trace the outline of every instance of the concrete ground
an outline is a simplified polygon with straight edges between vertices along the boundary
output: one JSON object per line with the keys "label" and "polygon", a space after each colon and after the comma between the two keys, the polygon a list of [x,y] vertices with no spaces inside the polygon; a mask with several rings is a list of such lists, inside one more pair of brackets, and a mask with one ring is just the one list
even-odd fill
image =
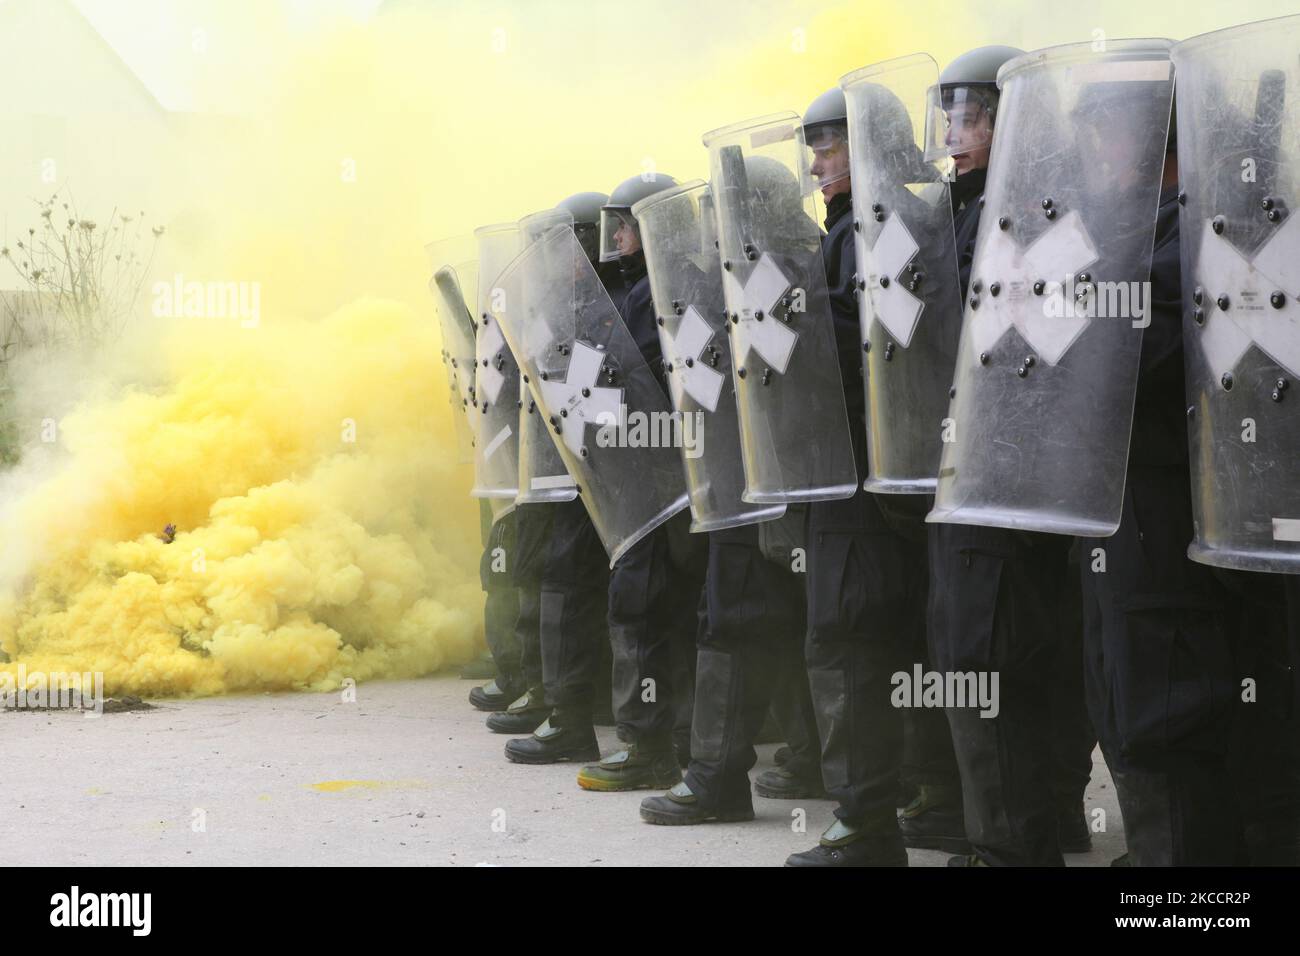
{"label": "concrete ground", "polygon": [[[602,794],[581,791],[574,782],[575,766],[528,767],[509,764],[501,751],[506,738],[489,733],[465,697],[472,683],[441,675],[423,680],[368,683],[355,688],[356,702],[345,702],[340,694],[282,694],[155,702],[155,709],[89,718],[67,711],[0,712],[0,751],[6,763],[0,781],[0,839],[8,865],[315,865],[388,864],[491,865],[778,865],[792,851],[809,848],[832,815],[826,800],[778,801],[756,798],[754,822],[668,828],[642,824],[637,812],[644,793]],[[1123,850],[1122,828],[1109,775],[1097,753],[1086,808],[1104,808],[1106,832],[1095,833],[1092,853],[1067,857],[1069,865],[1104,865]],[[912,866],[942,866],[948,857],[940,852],[910,851]],[[771,765],[772,745],[762,747],[756,772]],[[615,748],[612,728],[599,729],[603,747]],[[806,832],[795,832],[799,810],[805,811]]]}

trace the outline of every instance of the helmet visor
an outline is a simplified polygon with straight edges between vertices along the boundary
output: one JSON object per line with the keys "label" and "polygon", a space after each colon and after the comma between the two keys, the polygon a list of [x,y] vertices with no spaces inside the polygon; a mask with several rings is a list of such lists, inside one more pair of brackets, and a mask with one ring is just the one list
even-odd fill
{"label": "helmet visor", "polygon": [[600,262],[614,261],[624,256],[631,256],[642,248],[638,226],[629,206],[606,206],[601,209],[600,232]]}
{"label": "helmet visor", "polygon": [[927,96],[927,111],[925,159],[931,162],[987,149],[991,145],[998,94],[996,86],[989,84],[931,86]]}

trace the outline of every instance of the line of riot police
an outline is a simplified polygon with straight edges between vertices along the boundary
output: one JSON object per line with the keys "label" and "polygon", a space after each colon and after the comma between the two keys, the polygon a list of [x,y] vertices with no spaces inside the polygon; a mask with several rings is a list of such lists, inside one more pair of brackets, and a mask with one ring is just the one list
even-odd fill
{"label": "line of riot police", "polygon": [[[1296,671],[1300,656],[1300,428],[1292,386],[1300,369],[1300,173],[1300,16],[1190,38],[1077,44],[1032,51],[980,46],[940,69],[922,52],[850,72],[806,110],[751,119],[706,133],[708,183],[650,173],[430,249],[452,399],[484,512],[485,631],[498,676],[469,695],[516,764],[579,762],[578,786],[595,791],[651,790],[640,817],[660,826],[754,819],[753,793],[784,800],[828,795],[836,810],[819,842],[787,865],[907,865],[907,847],[948,850],[952,865],[1058,865],[1092,843],[1083,798],[1098,743],[1118,792],[1130,865],[1294,864],[1300,860],[1300,750]],[[996,705],[894,693],[901,678],[928,673],[993,677]],[[628,416],[689,416],[703,439],[689,450],[637,439]],[[785,742],[774,768],[749,778],[770,725]],[[593,725],[612,717],[622,747],[602,757]]]}

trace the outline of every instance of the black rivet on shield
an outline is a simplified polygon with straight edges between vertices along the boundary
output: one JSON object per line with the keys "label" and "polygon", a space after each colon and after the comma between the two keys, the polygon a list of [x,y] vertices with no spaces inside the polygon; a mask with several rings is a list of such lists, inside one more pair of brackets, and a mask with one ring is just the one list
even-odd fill
{"label": "black rivet on shield", "polygon": [[517,408],[522,408],[523,404],[522,399],[517,399]]}
{"label": "black rivet on shield", "polygon": [[915,292],[919,285],[919,281],[915,276],[907,283],[907,287],[910,292]]}
{"label": "black rivet on shield", "polygon": [[1007,217],[1003,216],[998,218],[998,225],[1001,230],[1005,231],[1009,229],[1010,221]]}
{"label": "black rivet on shield", "polygon": [[689,368],[693,367],[694,363],[693,359],[688,357],[685,361],[685,365]]}
{"label": "black rivet on shield", "polygon": [[582,458],[586,458],[590,455],[586,446],[582,446],[580,449],[580,455]]}
{"label": "black rivet on shield", "polygon": [[567,409],[561,409],[560,412],[561,417],[567,417],[568,413]]}
{"label": "black rivet on shield", "polygon": [[760,309],[754,311],[754,319],[757,321],[762,321],[764,317],[764,312]]}
{"label": "black rivet on shield", "polygon": [[590,397],[590,389],[587,387],[582,387],[581,393],[583,397]]}
{"label": "black rivet on shield", "polygon": [[1281,402],[1283,399],[1283,392],[1277,389],[1274,389],[1271,394],[1271,397],[1274,402]]}
{"label": "black rivet on shield", "polygon": [[730,316],[732,324],[737,325],[739,324],[739,314],[734,312]]}
{"label": "black rivet on shield", "polygon": [[973,310],[977,310],[979,306],[979,298],[976,296],[972,296],[970,299],[970,306]]}
{"label": "black rivet on shield", "polygon": [[525,384],[529,383],[529,377],[526,373],[522,377],[522,379]]}
{"label": "black rivet on shield", "polygon": [[869,353],[871,349],[870,341],[864,341],[863,346],[863,352]]}
{"label": "black rivet on shield", "polygon": [[985,206],[985,198],[982,194],[978,201],[978,204],[981,209]]}
{"label": "black rivet on shield", "polygon": [[1275,387],[1280,391],[1285,391],[1289,386],[1288,380],[1284,378],[1278,378],[1275,383]]}
{"label": "black rivet on shield", "polygon": [[876,222],[883,222],[885,218],[885,214],[882,212],[878,212],[873,215]]}
{"label": "black rivet on shield", "polygon": [[1189,419],[1195,417],[1195,406],[1187,406],[1186,414]]}
{"label": "black rivet on shield", "polygon": [[481,361],[484,368],[488,367],[489,363],[489,359],[485,359]]}
{"label": "black rivet on shield", "polygon": [[1000,283],[995,281],[990,285],[989,290],[990,296],[997,297],[1001,290],[1001,286]]}
{"label": "black rivet on shield", "polygon": [[1092,280],[1091,274],[1087,272],[1078,273],[1077,282],[1081,284],[1089,284]]}
{"label": "black rivet on shield", "polygon": [[656,318],[657,325],[662,326],[665,324],[665,320],[661,317]]}
{"label": "black rivet on shield", "polygon": [[882,275],[879,280],[880,288],[888,288],[890,284],[890,280],[888,276]]}
{"label": "black rivet on shield", "polygon": [[1041,202],[1042,208],[1045,210],[1049,210],[1053,208],[1054,203],[1052,197],[1045,197]]}
{"label": "black rivet on shield", "polygon": [[1276,222],[1280,220],[1281,216],[1279,210],[1274,209],[1267,212],[1266,217],[1270,222]]}
{"label": "black rivet on shield", "polygon": [[1044,213],[1046,219],[1050,220],[1054,220],[1057,214],[1055,209],[1049,208]]}
{"label": "black rivet on shield", "polygon": [[681,315],[682,309],[682,304],[680,300],[673,299],[671,302],[671,306],[676,313]]}
{"label": "black rivet on shield", "polygon": [[556,434],[562,434],[562,428],[558,425],[554,427],[554,430]]}
{"label": "black rivet on shield", "polygon": [[983,286],[982,280],[976,279],[972,285],[972,291],[977,294],[983,291]]}
{"label": "black rivet on shield", "polygon": [[730,260],[723,259],[722,266],[725,271],[730,271],[732,267]]}
{"label": "black rivet on shield", "polygon": [[855,218],[853,221],[853,227],[855,232],[861,232],[861,221]]}
{"label": "black rivet on shield", "polygon": [[673,370],[673,363],[667,362],[665,366],[666,371],[671,373]]}
{"label": "black rivet on shield", "polygon": [[744,250],[747,259],[751,261],[757,259],[758,255],[756,249],[752,243],[745,243]]}
{"label": "black rivet on shield", "polygon": [[883,207],[880,203],[876,202],[871,205],[871,211],[877,213],[882,211]]}
{"label": "black rivet on shield", "polygon": [[1016,373],[1019,377],[1023,378],[1027,376],[1028,372],[1027,368],[1023,365],[1016,368]]}
{"label": "black rivet on shield", "polygon": [[1216,304],[1220,310],[1225,311],[1230,307],[1230,297],[1226,294],[1221,294],[1216,300]]}
{"label": "black rivet on shield", "polygon": [[737,376],[742,379],[746,377],[746,370],[744,367],[740,367],[737,371]]}
{"label": "black rivet on shield", "polygon": [[557,418],[554,416],[550,416],[548,419],[548,423],[554,427],[558,427],[559,424]]}
{"label": "black rivet on shield", "polygon": [[532,414],[535,410],[535,402],[530,398],[528,405],[528,413]]}
{"label": "black rivet on shield", "polygon": [[1286,300],[1285,295],[1280,291],[1276,291],[1270,295],[1270,304],[1276,309],[1280,309],[1284,307]]}
{"label": "black rivet on shield", "polygon": [[949,394],[950,399],[955,398],[956,394],[956,390],[955,385],[950,387],[948,394]]}
{"label": "black rivet on shield", "polygon": [[543,381],[547,381],[549,378],[549,373],[544,371],[540,373],[540,377]]}
{"label": "black rivet on shield", "polygon": [[866,286],[866,282],[862,279],[857,279],[857,288],[860,290],[865,290]]}
{"label": "black rivet on shield", "polygon": [[1223,216],[1219,215],[1214,217],[1211,222],[1212,230],[1217,234],[1222,234],[1225,227],[1225,221]]}
{"label": "black rivet on shield", "polygon": [[1205,320],[1205,315],[1204,310],[1196,306],[1192,311],[1192,318],[1195,324],[1199,326],[1203,325]]}
{"label": "black rivet on shield", "polygon": [[769,384],[771,376],[771,368],[765,368],[762,377],[761,382],[763,386],[767,386]]}
{"label": "black rivet on shield", "polygon": [[1274,210],[1275,202],[1272,197],[1267,196],[1262,198],[1261,203],[1262,208],[1266,211]]}
{"label": "black rivet on shield", "polygon": [[1045,282],[1042,280],[1036,280],[1033,285],[1033,290],[1034,294],[1040,296],[1044,294],[1045,288]]}
{"label": "black rivet on shield", "polygon": [[1203,302],[1203,295],[1204,295],[1202,287],[1199,286],[1195,288],[1193,295],[1193,300],[1196,305],[1201,305]]}
{"label": "black rivet on shield", "polygon": [[485,400],[482,406],[482,411],[485,415],[488,410],[490,404]]}
{"label": "black rivet on shield", "polygon": [[986,351],[980,353],[979,360],[981,365],[987,365],[990,359],[989,353]]}
{"label": "black rivet on shield", "polygon": [[1180,190],[1177,197],[1177,200],[1180,205],[1186,205],[1187,196],[1186,192]]}
{"label": "black rivet on shield", "polygon": [[1036,362],[1035,356],[1031,354],[1024,359],[1023,363],[1026,368],[1031,368],[1035,366]]}
{"label": "black rivet on shield", "polygon": [[1221,379],[1221,384],[1224,390],[1230,390],[1233,386],[1234,380],[1231,373],[1224,373]]}
{"label": "black rivet on shield", "polygon": [[561,354],[567,356],[570,354],[570,348],[566,345],[561,347]]}

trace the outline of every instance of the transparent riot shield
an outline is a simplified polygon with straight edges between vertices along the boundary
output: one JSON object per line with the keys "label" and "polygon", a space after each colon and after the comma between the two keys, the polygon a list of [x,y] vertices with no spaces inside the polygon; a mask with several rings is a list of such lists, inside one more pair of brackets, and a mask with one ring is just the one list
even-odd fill
{"label": "transparent riot shield", "polygon": [[474,393],[475,331],[472,312],[465,295],[465,289],[474,290],[477,279],[477,263],[471,256],[474,250],[468,237],[430,243],[426,248],[433,271],[429,286],[434,298],[442,342],[442,358],[449,385],[449,399],[460,459],[464,463],[473,462],[475,436],[471,426],[477,424]]}
{"label": "transparent riot shield", "polygon": [[551,229],[526,249],[497,281],[503,292],[493,315],[520,361],[531,395],[558,440],[559,452],[613,564],[635,543],[689,504],[677,447],[682,437],[669,403],[569,226]]}
{"label": "transparent riot shield", "polygon": [[868,475],[863,487],[877,493],[933,493],[938,473],[942,434],[961,326],[962,306],[949,189],[939,166],[924,160],[928,92],[938,84],[938,67],[927,54],[916,54],[867,67],[841,78],[848,108],[860,317],[866,366],[864,382],[868,420]]}
{"label": "transparent riot shield", "polygon": [[1173,83],[1168,40],[1111,40],[1100,53],[1087,43],[1027,53],[1004,65],[998,77],[1002,91],[942,453],[935,506],[928,520],[1091,536],[1113,535],[1120,521],[1145,310],[1149,304],[1149,277]]}
{"label": "transparent riot shield", "polygon": [[1300,41],[1300,15],[1222,30],[1184,41],[1172,49],[1178,77],[1178,149],[1183,203],[1181,224],[1184,336],[1195,535],[1188,554],[1204,564],[1255,571],[1300,573],[1300,307]]}
{"label": "transparent riot shield", "polygon": [[518,225],[511,223],[486,226],[474,231],[478,252],[478,266],[475,390],[480,418],[476,428],[475,484],[471,494],[477,497],[516,499],[519,493],[519,441],[520,381],[517,365],[493,315],[493,306],[503,293],[497,281],[501,273],[520,251],[522,243]]}
{"label": "transparent riot shield", "polygon": [[631,209],[639,224],[673,407],[681,418],[684,440],[681,451],[695,531],[710,531],[768,520],[784,514],[784,506],[746,504],[742,499],[745,481],[721,271],[713,209],[708,184],[697,181],[651,195]]}
{"label": "transparent riot shield", "polygon": [[[525,383],[521,383],[520,396],[522,402],[519,424],[519,494],[517,501],[522,504],[570,501],[577,497],[577,484],[567,471],[551,430]],[[572,216],[564,210],[545,210],[523,218],[518,222],[525,248],[543,236],[548,229],[559,227],[572,228]],[[535,311],[539,303],[546,302],[545,290],[522,287],[521,291],[525,298],[519,305],[529,314]],[[523,326],[523,336],[547,335],[545,322],[531,321]]]}
{"label": "transparent riot shield", "polygon": [[769,504],[850,497],[857,489],[857,478],[821,248],[821,230],[814,217],[813,186],[800,120],[795,114],[779,114],[712,131],[703,137],[710,154],[712,197],[716,208],[730,338],[748,502]]}

